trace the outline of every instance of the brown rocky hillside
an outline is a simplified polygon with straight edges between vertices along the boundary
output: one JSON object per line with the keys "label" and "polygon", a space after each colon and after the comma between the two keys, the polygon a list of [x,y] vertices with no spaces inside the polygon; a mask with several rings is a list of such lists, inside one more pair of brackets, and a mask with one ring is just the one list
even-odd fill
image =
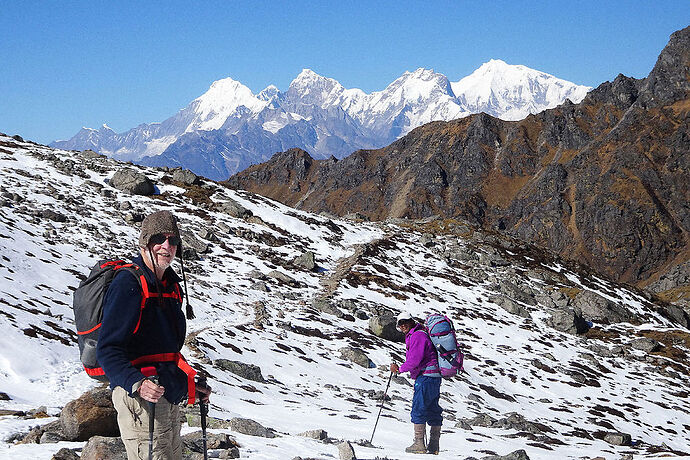
{"label": "brown rocky hillside", "polygon": [[355,212],[372,219],[441,217],[468,219],[483,227],[503,232],[586,264],[614,279],[653,289],[672,301],[687,299],[690,280],[689,246],[690,216],[689,170],[690,158],[690,27],[674,33],[647,79],[638,80],[621,75],[591,91],[580,104],[566,104],[516,122],[507,122],[481,114],[449,122],[434,122],[420,127],[382,150],[360,150],[341,160],[313,160],[305,151],[294,149],[275,155],[270,161],[250,168],[230,178],[228,185],[255,192],[301,209],[344,215]]}

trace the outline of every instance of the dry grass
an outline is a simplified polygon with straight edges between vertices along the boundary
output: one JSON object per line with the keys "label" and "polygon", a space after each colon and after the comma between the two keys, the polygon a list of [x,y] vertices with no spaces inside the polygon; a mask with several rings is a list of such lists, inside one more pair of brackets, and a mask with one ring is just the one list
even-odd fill
{"label": "dry grass", "polygon": [[571,299],[572,301],[581,291],[582,293],[582,289],[569,287],[563,287],[559,288],[560,293],[561,292]]}
{"label": "dry grass", "polygon": [[682,300],[690,300],[690,286],[686,285],[682,285],[668,290],[657,293],[656,296],[663,301],[671,303],[676,302]]}
{"label": "dry grass", "polygon": [[526,176],[508,177],[496,171],[492,172],[485,182],[483,189],[483,195],[488,205],[503,208],[507,207],[515,198],[519,192],[533,176]]}

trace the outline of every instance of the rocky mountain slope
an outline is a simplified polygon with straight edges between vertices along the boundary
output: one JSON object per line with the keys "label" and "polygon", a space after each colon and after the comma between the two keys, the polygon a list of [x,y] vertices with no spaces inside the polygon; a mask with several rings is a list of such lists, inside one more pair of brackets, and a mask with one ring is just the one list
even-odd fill
{"label": "rocky mountain slope", "polygon": [[303,150],[289,150],[233,176],[228,183],[233,187],[252,191],[301,209],[343,215],[355,212],[374,220],[402,217],[421,218],[436,215],[469,219],[473,223],[535,244],[585,264],[620,281],[651,288],[668,301],[690,301],[690,255],[688,243],[690,227],[690,121],[690,27],[674,33],[647,79],[637,80],[621,75],[590,92],[579,104],[567,103],[516,122],[508,122],[483,114],[449,122],[434,122],[416,129],[384,149],[358,151],[343,159],[315,160]]}
{"label": "rocky mountain slope", "polygon": [[383,90],[368,94],[358,89],[347,89],[334,79],[323,77],[308,69],[303,70],[283,93],[271,85],[255,96],[248,87],[230,78],[214,82],[208,91],[172,117],[160,123],[143,124],[123,133],[116,133],[106,125],[97,130],[84,128],[68,141],[55,141],[52,146],[67,149],[90,149],[117,159],[159,166],[182,166],[206,177],[222,180],[250,165],[267,160],[276,152],[295,147],[307,149],[317,158],[342,157],[357,149],[383,147],[423,123],[438,120],[449,120],[474,113],[483,112],[512,121],[557,105],[568,99],[578,103],[589,89],[523,66],[509,65],[499,60],[492,60],[458,82],[450,82],[446,76],[427,69],[406,72]]}
{"label": "rocky mountain slope", "polygon": [[[190,321],[185,355],[208,374],[214,393],[211,410],[216,435],[230,435],[243,459],[342,458],[337,444],[349,440],[360,458],[416,459],[403,451],[411,436],[409,417],[410,380],[394,377],[372,445],[368,444],[389,374],[387,364],[404,356],[404,348],[390,324],[402,308],[420,317],[436,309],[454,319],[466,357],[466,375],[443,382],[441,403],[445,410],[441,458],[487,458],[523,450],[520,459],[587,458],[688,458],[690,373],[688,317],[681,310],[651,301],[632,288],[612,283],[577,265],[559,260],[524,243],[485,232],[470,222],[438,219],[364,223],[307,213],[248,192],[232,190],[183,170],[155,169],[123,164],[91,152],[60,151],[0,135],[0,439],[0,458],[49,459],[60,449],[62,458],[93,450],[64,423],[67,403],[95,385],[80,368],[71,308],[71,294],[92,264],[104,257],[126,257],[135,249],[138,222],[151,210],[170,208],[181,218],[190,298],[198,318]],[[194,438],[194,416],[190,413],[183,432]]]}

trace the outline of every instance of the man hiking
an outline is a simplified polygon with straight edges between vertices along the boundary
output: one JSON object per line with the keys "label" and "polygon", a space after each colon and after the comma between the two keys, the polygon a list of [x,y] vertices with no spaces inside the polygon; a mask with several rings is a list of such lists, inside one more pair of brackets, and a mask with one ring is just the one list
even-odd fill
{"label": "man hiking", "polygon": [[[442,410],[439,404],[441,376],[438,361],[437,353],[429,337],[422,324],[416,322],[408,312],[401,312],[397,318],[397,328],[405,335],[406,351],[406,360],[401,366],[391,363],[390,368],[392,373],[410,372],[410,377],[415,379],[411,413],[411,420],[414,425],[414,443],[404,450],[409,453],[423,453],[438,454],[442,419]],[[426,423],[430,425],[430,433],[428,446],[425,446]]]}
{"label": "man hiking", "polygon": [[[133,259],[134,270],[118,270],[105,295],[103,303],[103,315],[97,348],[98,360],[113,390],[112,397],[122,438],[129,460],[151,458],[165,460],[182,458],[181,425],[178,404],[188,398],[192,403],[198,392],[203,401],[208,401],[210,388],[195,388],[194,371],[180,354],[186,334],[186,321],[182,311],[182,293],[179,285],[180,279],[171,267],[173,261],[182,251],[180,234],[175,216],[170,211],[159,211],[148,215],[142,222],[139,240],[139,256]],[[194,317],[188,304],[187,317]]]}

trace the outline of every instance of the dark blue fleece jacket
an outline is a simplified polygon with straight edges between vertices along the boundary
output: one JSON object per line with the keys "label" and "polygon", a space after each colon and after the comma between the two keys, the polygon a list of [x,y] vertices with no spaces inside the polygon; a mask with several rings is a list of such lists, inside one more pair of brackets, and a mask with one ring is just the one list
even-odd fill
{"label": "dark blue fleece jacket", "polygon": [[[145,355],[179,352],[183,345],[186,332],[186,324],[180,301],[174,298],[159,298],[155,295],[147,300],[145,308],[141,310],[142,291],[138,279],[126,270],[121,270],[114,278],[104,298],[103,315],[98,341],[97,354],[98,361],[110,382],[111,389],[120,386],[133,396],[132,386],[144,378],[139,368],[132,365],[131,361]],[[180,403],[187,395],[187,376],[173,362],[164,362],[156,365],[159,377],[159,384],[165,387],[164,397],[173,404]],[[155,275],[144,263],[141,257],[137,257],[132,261],[143,271],[150,293],[157,293],[159,285],[164,293],[172,293],[180,279],[171,268],[166,269],[162,282],[156,283]],[[133,333],[138,324],[138,330]]]}

